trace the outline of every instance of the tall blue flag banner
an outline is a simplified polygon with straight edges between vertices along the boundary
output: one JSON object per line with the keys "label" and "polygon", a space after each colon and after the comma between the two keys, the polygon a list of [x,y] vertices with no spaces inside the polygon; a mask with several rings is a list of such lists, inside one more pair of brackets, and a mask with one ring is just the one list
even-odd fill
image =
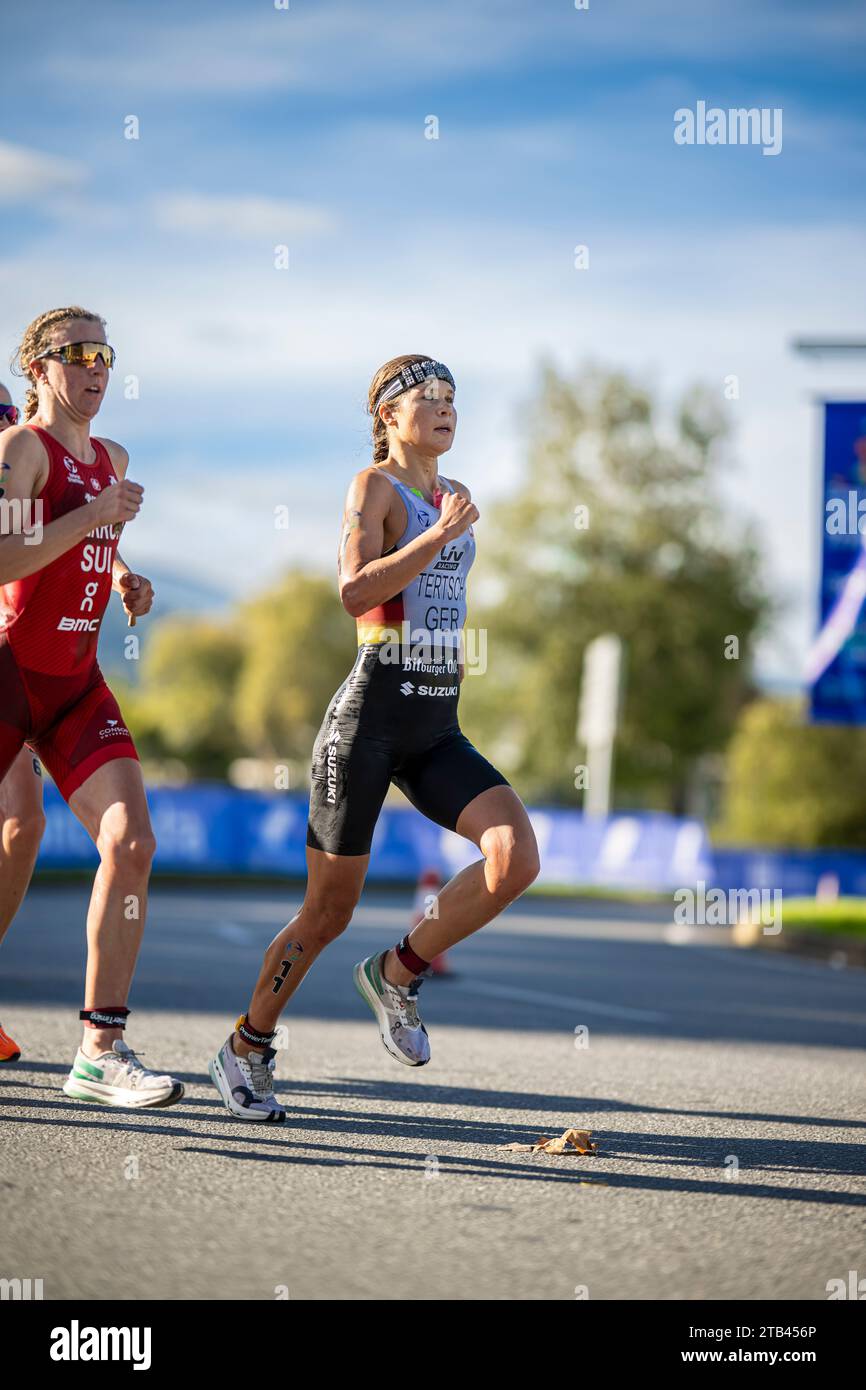
{"label": "tall blue flag banner", "polygon": [[866,403],[829,403],[825,405],[823,498],[822,503],[822,559],[820,628],[808,656],[805,675],[811,689],[811,713],[813,722],[844,724],[866,724],[866,523]]}

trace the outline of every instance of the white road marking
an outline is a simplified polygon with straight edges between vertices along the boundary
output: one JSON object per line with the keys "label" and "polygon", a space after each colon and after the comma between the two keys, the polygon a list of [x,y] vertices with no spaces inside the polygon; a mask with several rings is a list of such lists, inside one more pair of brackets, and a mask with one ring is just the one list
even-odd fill
{"label": "white road marking", "polygon": [[214,932],[223,939],[233,943],[247,945],[252,939],[248,928],[232,922],[214,922],[213,927]]}
{"label": "white road marking", "polygon": [[464,982],[457,980],[449,984],[449,989],[459,990],[468,994],[485,995],[492,998],[510,999],[519,1002],[533,1003],[548,1007],[555,1007],[568,1010],[573,1016],[576,1010],[637,1021],[662,1022],[669,1020],[669,1015],[653,1011],[606,1004],[584,998],[563,996],[517,987],[496,985],[490,982]]}
{"label": "white road marking", "polygon": [[812,957],[801,957],[782,950],[767,950],[722,946],[716,959],[723,963],[752,968],[764,968],[779,972],[820,975],[824,984],[831,980],[840,979],[849,984],[855,981],[862,983],[856,973],[858,967],[852,967],[844,973],[840,972],[828,976],[829,966],[827,961]]}
{"label": "white road marking", "polygon": [[866,1024],[866,1014],[841,1012],[837,1010],[821,1010],[802,1007],[785,1007],[765,1005],[751,1007],[742,1005],[734,1005],[723,1007],[701,1003],[700,1012],[707,1012],[758,1016],[762,1018],[773,1017],[792,1019],[799,1021],[808,1021],[823,1022],[861,1027]]}

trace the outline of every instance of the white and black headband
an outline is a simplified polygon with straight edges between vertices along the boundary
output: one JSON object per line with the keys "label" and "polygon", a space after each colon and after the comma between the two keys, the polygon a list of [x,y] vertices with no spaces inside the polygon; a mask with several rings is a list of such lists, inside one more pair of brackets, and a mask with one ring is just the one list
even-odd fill
{"label": "white and black headband", "polygon": [[392,399],[415,386],[423,384],[433,378],[449,383],[453,390],[457,388],[451,371],[442,363],[427,359],[420,359],[403,367],[400,372],[384,385],[376,398],[371,412],[375,417],[381,404]]}

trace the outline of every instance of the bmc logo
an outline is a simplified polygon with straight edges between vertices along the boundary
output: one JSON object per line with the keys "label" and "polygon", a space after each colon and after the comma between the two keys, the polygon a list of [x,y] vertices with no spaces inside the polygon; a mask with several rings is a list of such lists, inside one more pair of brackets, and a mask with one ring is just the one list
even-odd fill
{"label": "bmc logo", "polygon": [[97,630],[101,621],[98,617],[89,620],[82,618],[62,617],[57,626],[56,631],[92,632]]}

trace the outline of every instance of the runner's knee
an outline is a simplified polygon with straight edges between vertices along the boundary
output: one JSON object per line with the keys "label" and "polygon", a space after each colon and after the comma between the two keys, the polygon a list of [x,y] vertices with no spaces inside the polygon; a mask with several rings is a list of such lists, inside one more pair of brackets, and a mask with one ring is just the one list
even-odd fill
{"label": "runner's knee", "polygon": [[156,848],[156,843],[152,830],[148,827],[123,826],[103,821],[97,841],[97,846],[103,865],[119,872],[139,873],[148,873]]}
{"label": "runner's knee", "polygon": [[311,903],[306,901],[304,910],[305,924],[305,936],[320,949],[341,935],[350,922],[358,900],[357,894],[329,894],[327,898]]}
{"label": "runner's knee", "polygon": [[43,810],[37,807],[20,814],[7,817],[2,823],[2,843],[4,851],[10,859],[25,860],[33,856],[38,850],[45,829],[46,819]]}
{"label": "runner's knee", "polygon": [[540,865],[537,847],[534,836],[521,836],[517,838],[507,835],[497,835],[489,846],[485,846],[486,869],[485,874],[489,891],[504,903],[511,901],[527,889],[538,875]]}

